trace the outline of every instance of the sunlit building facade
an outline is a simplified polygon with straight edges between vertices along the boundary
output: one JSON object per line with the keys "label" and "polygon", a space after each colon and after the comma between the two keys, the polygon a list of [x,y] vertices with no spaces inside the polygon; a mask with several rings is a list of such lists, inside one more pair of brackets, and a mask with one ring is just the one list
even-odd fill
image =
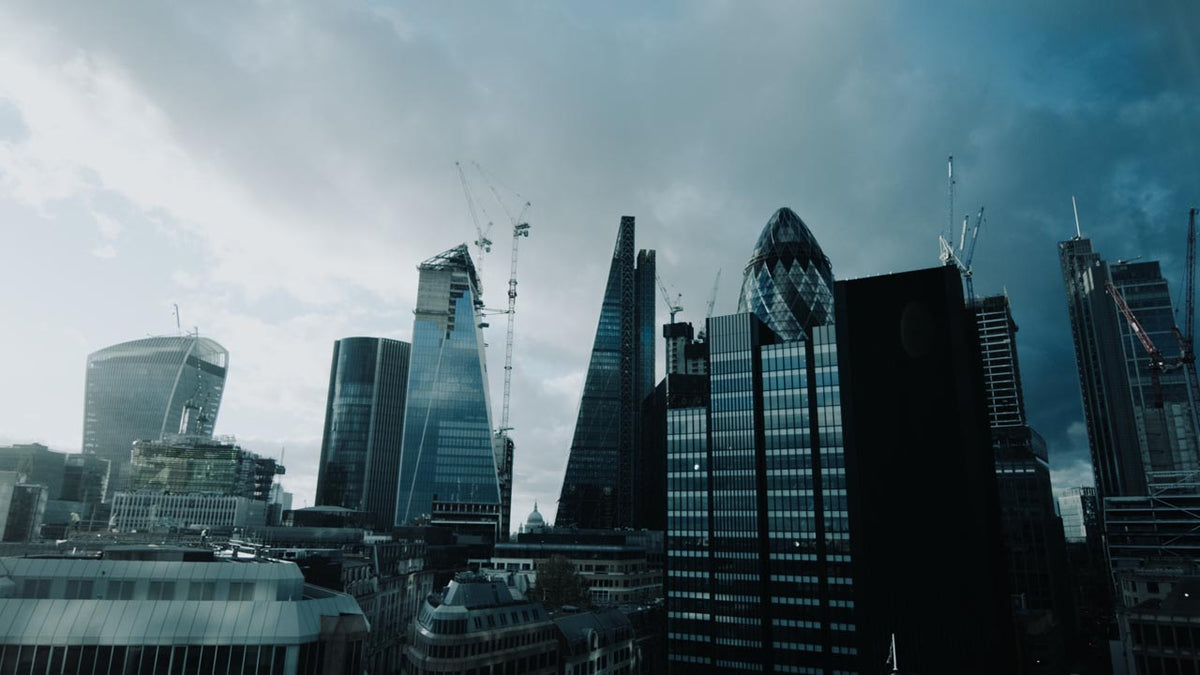
{"label": "sunlit building facade", "polygon": [[635,218],[626,216],[621,219],[567,465],[555,525],[599,529],[619,527],[642,527],[636,520],[635,496],[640,448],[642,403],[653,389],[655,350],[654,316],[656,276],[654,251],[635,249]]}
{"label": "sunlit building facade", "polygon": [[136,440],[159,440],[165,434],[179,433],[182,428],[199,435],[211,435],[219,412],[228,366],[228,351],[214,340],[193,335],[148,338],[114,345],[90,354],[87,361],[83,433],[83,451],[109,460],[111,464],[110,491],[123,490],[128,479],[132,443]]}
{"label": "sunlit building facade", "polygon": [[410,352],[409,343],[384,338],[354,337],[336,341],[334,347],[315,502],[320,506],[338,506],[372,514],[374,529],[389,530],[394,523]]}
{"label": "sunlit building facade", "polygon": [[421,263],[418,288],[395,513],[396,526],[433,516],[435,499],[447,510],[449,504],[466,504],[496,513],[494,519],[498,524],[501,501],[493,443],[493,431],[483,335],[479,281],[466,245],[461,245]]}

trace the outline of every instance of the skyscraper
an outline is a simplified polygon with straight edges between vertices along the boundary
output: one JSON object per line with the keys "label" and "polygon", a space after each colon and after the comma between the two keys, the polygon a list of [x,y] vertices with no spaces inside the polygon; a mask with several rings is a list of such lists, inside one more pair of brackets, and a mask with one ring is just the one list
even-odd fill
{"label": "skyscraper", "polygon": [[1187,380],[1189,366],[1153,375],[1149,367],[1150,358],[1132,327],[1118,310],[1106,287],[1110,282],[1123,297],[1153,343],[1171,359],[1177,352],[1170,295],[1158,262],[1150,261],[1108,263],[1093,251],[1090,239],[1078,237],[1059,243],[1060,253],[1094,471],[1101,504],[1106,497],[1146,495],[1147,472],[1194,471],[1200,467],[1197,439],[1196,401]]}
{"label": "skyscraper", "polygon": [[974,332],[954,271],[938,269],[834,284],[831,265],[804,222],[788,208],[777,210],[763,230],[746,269],[738,314],[708,319],[709,385],[667,401],[667,589],[669,658],[673,672],[873,672],[884,664],[890,634],[895,633],[908,667],[920,672],[1010,673],[1015,665],[1005,577],[1001,569],[993,470]]}
{"label": "skyscraper", "polygon": [[178,433],[184,426],[198,434],[211,436],[219,411],[228,365],[228,351],[214,340],[193,335],[145,338],[108,347],[89,355],[87,362],[83,435],[83,451],[111,461],[109,492],[123,490],[128,477],[132,444],[136,440],[160,440],[164,434]]}
{"label": "skyscraper", "polygon": [[435,499],[443,509],[474,513],[489,512],[498,524],[501,501],[493,443],[493,431],[483,337],[479,280],[465,243],[421,263],[414,323],[394,524],[403,525],[419,518],[433,516]]}
{"label": "skyscraper", "polygon": [[654,372],[655,251],[647,250],[635,251],[635,218],[626,215],[621,219],[585,384],[556,517],[556,525],[589,528],[639,527],[634,518],[634,489],[639,462],[641,404],[652,391]]}
{"label": "skyscraper", "polygon": [[1010,303],[1006,294],[979,298],[974,307],[980,344],[989,421],[995,458],[1003,526],[1013,594],[1021,595],[1018,605],[1029,608],[1062,610],[1054,604],[1062,570],[1058,568],[1064,545],[1060,535],[1062,527],[1057,515],[1051,482],[1046,444],[1040,435],[1027,424],[1016,346],[1017,326],[1012,316]]}
{"label": "skyscraper", "polygon": [[338,340],[334,345],[315,504],[322,506],[338,506],[370,513],[375,529],[390,530],[394,523],[410,352],[409,343],[384,338],[355,337]]}

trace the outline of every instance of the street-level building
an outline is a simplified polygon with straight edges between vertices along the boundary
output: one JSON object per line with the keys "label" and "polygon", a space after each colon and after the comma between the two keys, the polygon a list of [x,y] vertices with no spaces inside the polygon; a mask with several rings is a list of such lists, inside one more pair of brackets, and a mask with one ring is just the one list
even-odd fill
{"label": "street-level building", "polygon": [[216,557],[211,550],[173,547],[130,546],[109,548],[97,557],[50,556],[0,559],[0,672],[15,675],[52,672],[85,673],[89,675],[217,672],[282,674],[360,673],[362,645],[370,628],[352,597],[306,584],[294,563],[262,559],[233,561]]}

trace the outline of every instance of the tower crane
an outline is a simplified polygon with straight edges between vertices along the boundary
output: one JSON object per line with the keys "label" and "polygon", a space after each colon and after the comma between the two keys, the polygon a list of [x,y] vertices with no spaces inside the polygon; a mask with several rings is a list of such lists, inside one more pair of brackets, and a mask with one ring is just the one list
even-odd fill
{"label": "tower crane", "polygon": [[521,239],[529,236],[531,227],[524,219],[532,203],[525,200],[521,211],[514,217],[488,175],[479,164],[472,162],[476,169],[483,178],[493,196],[508,218],[512,227],[512,238],[507,309],[494,312],[507,314],[507,325],[504,370],[504,382],[501,419],[496,434],[507,438],[507,432],[511,430],[510,415],[511,388],[513,368],[513,350],[515,330],[515,313],[517,294],[517,271],[519,244]]}
{"label": "tower crane", "polygon": [[[478,252],[474,262],[476,270],[477,284],[482,297],[482,275],[484,254],[491,252],[493,242],[489,237],[494,222],[489,221],[485,227],[481,227],[476,208],[477,203],[471,191],[461,164],[456,161],[455,163],[464,192],[472,220],[477,233],[477,238],[474,242]],[[476,298],[477,304],[482,302],[481,298]]]}
{"label": "tower crane", "polygon": [[682,297],[682,293],[677,293],[675,301],[672,301],[661,276],[656,275],[656,279],[663,298],[667,305],[670,318],[670,323],[675,323],[676,314],[684,310],[679,304]]}
{"label": "tower crane", "polygon": [[[973,259],[979,234],[984,221],[984,207],[981,206],[976,216],[974,226],[970,228],[970,216],[964,216],[957,248],[946,240],[945,236],[939,236],[942,264],[955,266],[964,280],[967,305],[970,307],[974,305],[975,297],[973,285]],[[968,228],[970,232],[968,241]]]}
{"label": "tower crane", "polygon": [[718,268],[706,307],[706,319],[712,316],[718,291],[721,274],[722,270]]}
{"label": "tower crane", "polygon": [[1154,408],[1162,408],[1163,402],[1160,379],[1160,374],[1177,369],[1184,363],[1182,357],[1175,359],[1170,362],[1166,360],[1161,350],[1157,347],[1124,298],[1112,281],[1107,281],[1105,285],[1108,293],[1113,299],[1119,311],[1124,317],[1150,359],[1148,365],[1154,398]]}

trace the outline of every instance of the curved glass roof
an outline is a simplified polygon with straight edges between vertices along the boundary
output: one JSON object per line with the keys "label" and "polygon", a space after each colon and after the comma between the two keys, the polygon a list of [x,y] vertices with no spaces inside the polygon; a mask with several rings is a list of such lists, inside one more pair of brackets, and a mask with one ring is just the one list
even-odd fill
{"label": "curved glass roof", "polygon": [[809,328],[833,322],[833,300],[832,291],[834,280],[830,263],[806,224],[790,208],[784,207],[776,211],[762,231],[745,270],[738,311],[754,313],[784,340],[802,339]]}

